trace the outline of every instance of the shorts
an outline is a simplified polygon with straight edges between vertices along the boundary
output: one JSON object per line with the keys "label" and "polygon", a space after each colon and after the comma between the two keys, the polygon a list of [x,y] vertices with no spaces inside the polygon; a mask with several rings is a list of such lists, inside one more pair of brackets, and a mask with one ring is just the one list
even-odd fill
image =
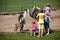
{"label": "shorts", "polygon": [[43,24],[39,24],[41,25],[38,25],[39,30],[42,29],[44,29],[44,25]]}
{"label": "shorts", "polygon": [[32,28],[32,31],[35,32],[37,30],[34,28]]}

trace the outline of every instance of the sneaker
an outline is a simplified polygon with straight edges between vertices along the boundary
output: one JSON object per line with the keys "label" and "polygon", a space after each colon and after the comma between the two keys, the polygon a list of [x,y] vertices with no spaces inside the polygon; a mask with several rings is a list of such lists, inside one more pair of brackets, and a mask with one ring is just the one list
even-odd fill
{"label": "sneaker", "polygon": [[49,33],[45,34],[48,35],[49,35]]}
{"label": "sneaker", "polygon": [[39,35],[36,37],[41,37]]}
{"label": "sneaker", "polygon": [[34,36],[36,36],[35,34]]}
{"label": "sneaker", "polygon": [[32,34],[29,35],[32,36]]}

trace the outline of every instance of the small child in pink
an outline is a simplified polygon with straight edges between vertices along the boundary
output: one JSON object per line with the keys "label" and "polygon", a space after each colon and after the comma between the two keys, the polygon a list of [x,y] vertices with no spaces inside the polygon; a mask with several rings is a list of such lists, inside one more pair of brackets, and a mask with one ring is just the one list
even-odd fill
{"label": "small child in pink", "polygon": [[33,33],[35,37],[36,31],[37,24],[34,22],[36,21],[32,22],[32,26],[31,37]]}

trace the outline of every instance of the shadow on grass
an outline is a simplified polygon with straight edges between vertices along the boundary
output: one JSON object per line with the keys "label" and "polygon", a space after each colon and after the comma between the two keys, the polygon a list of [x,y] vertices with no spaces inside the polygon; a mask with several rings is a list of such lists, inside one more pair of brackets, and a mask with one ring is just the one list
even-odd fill
{"label": "shadow on grass", "polygon": [[1,35],[0,33],[0,40],[6,40],[6,36],[3,32]]}

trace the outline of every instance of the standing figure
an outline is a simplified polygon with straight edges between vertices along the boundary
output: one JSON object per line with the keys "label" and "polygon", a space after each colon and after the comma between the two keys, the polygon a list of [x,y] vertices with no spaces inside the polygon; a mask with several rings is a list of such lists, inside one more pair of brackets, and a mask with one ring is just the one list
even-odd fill
{"label": "standing figure", "polygon": [[23,17],[23,13],[21,13],[18,18],[18,20],[20,24],[20,31],[23,31],[23,28],[25,23],[25,19]]}
{"label": "standing figure", "polygon": [[[39,30],[38,33],[39,34],[38,37],[42,36],[40,37],[42,37],[43,35],[44,23],[44,16],[46,16],[43,12],[42,14],[42,10],[39,10],[39,12],[37,16],[38,20],[38,23],[37,21]],[[45,19],[46,19],[46,18],[45,17]]]}
{"label": "standing figure", "polygon": [[[44,26],[46,30],[48,36],[49,32],[50,22],[51,21],[50,14],[51,10],[50,12],[50,4],[48,2],[44,9],[44,13],[48,16],[44,21]],[[45,15],[45,17],[46,17],[46,16]]]}
{"label": "standing figure", "polygon": [[37,24],[34,22],[36,21],[32,22],[32,30],[30,35],[32,36],[33,33],[35,37],[36,35],[36,30]]}
{"label": "standing figure", "polygon": [[34,4],[33,8],[31,12],[31,14],[34,19],[36,19],[36,15],[37,17],[39,7],[37,5],[35,1]]}

